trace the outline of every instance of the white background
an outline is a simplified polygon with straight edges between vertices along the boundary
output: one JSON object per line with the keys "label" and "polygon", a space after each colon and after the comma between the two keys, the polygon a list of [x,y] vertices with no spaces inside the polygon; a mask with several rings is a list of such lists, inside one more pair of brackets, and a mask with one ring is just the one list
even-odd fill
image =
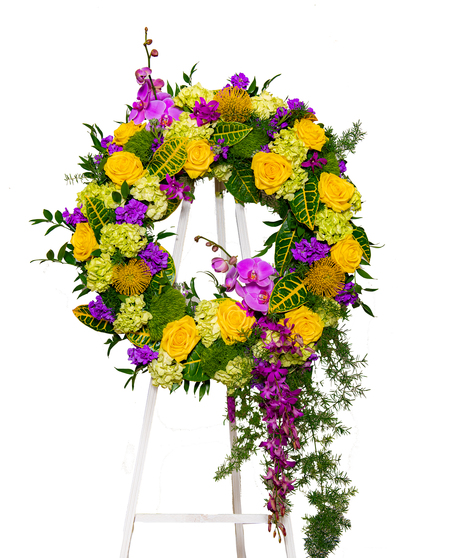
{"label": "white background", "polygon": [[[2,9],[1,35],[2,63],[1,200],[2,273],[1,278],[2,367],[0,401],[1,453],[1,555],[10,558],[44,556],[48,558],[119,557],[123,523],[149,378],[138,379],[135,391],[123,390],[124,376],[113,369],[127,364],[123,343],[108,360],[102,338],[74,319],[73,268],[56,264],[28,264],[67,240],[64,230],[43,238],[44,228],[30,226],[27,220],[41,216],[42,209],[73,209],[77,187],[64,184],[63,174],[79,172],[78,155],[87,155],[91,143],[82,122],[98,123],[107,136],[138,93],[133,71],[147,63],[142,45],[145,25],[161,56],[154,62],[154,75],[174,83],[199,60],[197,79],[208,88],[220,88],[235,71],[263,81],[282,72],[270,88],[275,95],[306,100],[324,123],[341,132],[360,118],[368,136],[348,162],[348,173],[363,195],[363,223],[371,240],[386,246],[374,252],[371,270],[380,291],[365,298],[377,317],[371,320],[359,309],[350,322],[355,352],[370,355],[365,384],[371,391],[344,417],[353,434],[340,444],[344,466],[359,491],[349,508],[352,530],[345,534],[335,555],[339,558],[465,557],[462,538],[464,485],[463,478],[463,234],[464,180],[463,157],[463,21],[458,2],[402,1],[253,2],[136,2],[85,0],[76,3],[48,1],[13,3]],[[226,513],[231,511],[229,480],[214,484],[212,477],[228,448],[227,430],[223,423],[224,391],[217,384],[201,403],[180,391],[171,397],[161,389],[138,511]],[[165,556],[234,557],[234,542],[232,526],[136,527],[130,558]],[[212,183],[199,186],[180,279],[208,268],[211,252],[192,242],[192,236],[214,234]],[[260,482],[261,467],[256,462],[243,470],[244,513],[262,513],[265,494]],[[260,525],[246,527],[248,557],[284,557],[284,549]],[[271,231],[260,223],[268,214],[247,208],[254,250]],[[304,556],[301,517],[311,511],[299,495],[292,516],[299,558]],[[228,227],[231,251],[237,253],[232,219]]]}

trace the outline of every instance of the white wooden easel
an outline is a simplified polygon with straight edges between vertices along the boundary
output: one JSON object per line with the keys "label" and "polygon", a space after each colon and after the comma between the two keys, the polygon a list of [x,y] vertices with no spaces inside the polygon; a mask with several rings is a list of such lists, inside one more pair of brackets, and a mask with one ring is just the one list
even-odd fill
{"label": "white wooden easel", "polygon": [[[123,539],[120,558],[129,558],[130,545],[135,522],[154,523],[230,523],[235,524],[237,558],[246,558],[243,524],[251,524],[268,523],[268,514],[242,514],[240,473],[236,470],[232,474],[232,514],[137,514],[136,510],[150,435],[158,389],[150,382],[140,438],[125,521]],[[189,202],[183,201],[179,218],[173,257],[176,269],[179,270],[186,233],[189,214],[191,206]],[[215,197],[218,243],[224,247],[226,243],[224,205],[223,197],[219,195],[224,189],[224,185],[215,180]],[[251,258],[251,253],[247,230],[244,207],[236,203],[235,213],[242,258]],[[290,515],[286,515],[283,520],[287,535],[284,539],[287,558],[296,558]],[[235,441],[236,435],[229,422],[229,431],[231,448]]]}

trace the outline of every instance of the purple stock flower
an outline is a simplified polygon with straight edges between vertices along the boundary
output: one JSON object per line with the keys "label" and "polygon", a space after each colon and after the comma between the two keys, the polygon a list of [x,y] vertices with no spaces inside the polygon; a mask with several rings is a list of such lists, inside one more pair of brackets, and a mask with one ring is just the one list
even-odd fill
{"label": "purple stock flower", "polygon": [[344,287],[334,298],[335,301],[346,306],[350,304],[354,304],[359,298],[357,293],[353,291],[353,287],[356,285],[352,282],[348,282]]}
{"label": "purple stock flower", "polygon": [[63,212],[63,217],[65,221],[68,225],[76,226],[77,223],[81,223],[88,222],[87,218],[82,214],[81,209],[84,206],[81,204],[79,208],[75,208],[72,214],[71,215],[66,207],[64,211]]}
{"label": "purple stock flower", "polygon": [[272,152],[271,151],[268,144],[266,144],[262,146],[261,147],[260,151],[268,153]]}
{"label": "purple stock flower", "polygon": [[229,146],[225,146],[223,145],[225,140],[221,138],[217,140],[217,145],[215,146],[211,146],[211,150],[215,153],[214,160],[218,161],[220,157],[220,154],[226,160],[228,156]]}
{"label": "purple stock flower", "polygon": [[207,104],[205,99],[201,97],[198,102],[196,101],[192,112],[190,115],[191,120],[195,118],[199,127],[211,122],[213,122],[219,119],[220,115],[217,111],[219,104],[217,101],[211,101]]}
{"label": "purple stock flower", "polygon": [[101,146],[105,149],[107,149],[113,140],[115,138],[111,135],[109,135],[101,140]]}
{"label": "purple stock flower", "polygon": [[305,104],[297,98],[293,99],[289,99],[287,102],[289,110],[305,109]]}
{"label": "purple stock flower", "polygon": [[102,154],[97,154],[94,158],[94,162],[97,166],[98,165],[101,163],[103,156]]}
{"label": "purple stock flower", "polygon": [[166,178],[167,184],[160,184],[160,190],[165,193],[168,199],[175,199],[186,200],[192,202],[192,200],[187,193],[190,191],[190,186],[180,182],[176,181],[174,177],[172,178],[167,173]]}
{"label": "purple stock flower", "polygon": [[347,168],[346,163],[344,160],[340,160],[339,162],[339,166],[340,172],[341,174],[346,172]]}
{"label": "purple stock flower", "polygon": [[310,244],[305,238],[300,242],[295,242],[295,248],[291,249],[294,259],[301,261],[310,265],[315,261],[324,258],[330,252],[330,248],[326,242],[318,242],[315,237],[311,237]]}
{"label": "purple stock flower", "polygon": [[168,263],[168,253],[163,251],[160,247],[152,242],[149,242],[145,248],[138,255],[148,266],[152,275],[156,274],[163,269],[167,267]]}
{"label": "purple stock flower", "polygon": [[123,150],[123,146],[121,146],[113,143],[108,146],[109,155],[111,155],[116,152],[119,152]]}
{"label": "purple stock flower", "polygon": [[306,161],[301,164],[301,167],[305,168],[307,167],[311,167],[312,172],[314,172],[315,168],[321,169],[323,165],[327,165],[327,160],[324,158],[319,158],[318,155],[319,155],[317,151],[315,151],[312,156],[311,159]]}
{"label": "purple stock flower", "polygon": [[164,137],[162,134],[154,139],[151,146],[151,150],[154,152],[163,145],[164,141]]}
{"label": "purple stock flower", "polygon": [[125,206],[116,208],[115,211],[116,219],[116,223],[119,224],[125,223],[134,224],[141,226],[143,225],[143,221],[147,209],[147,205],[135,199],[131,199]]}
{"label": "purple stock flower", "polygon": [[113,310],[105,305],[100,295],[97,295],[96,300],[89,302],[88,309],[89,307],[89,311],[94,318],[98,320],[105,320],[110,322],[114,322],[115,318]]}
{"label": "purple stock flower", "polygon": [[149,364],[151,361],[157,359],[159,355],[158,351],[154,351],[147,345],[142,346],[144,347],[129,348],[127,352],[129,361],[136,366]]}
{"label": "purple stock flower", "polygon": [[248,78],[242,73],[241,73],[233,75],[230,79],[231,85],[240,89],[242,89],[246,90],[250,82],[249,78]]}

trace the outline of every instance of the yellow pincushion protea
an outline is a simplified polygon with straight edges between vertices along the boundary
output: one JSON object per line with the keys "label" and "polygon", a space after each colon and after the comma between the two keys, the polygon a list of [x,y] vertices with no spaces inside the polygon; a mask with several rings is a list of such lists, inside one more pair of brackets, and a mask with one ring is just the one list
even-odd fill
{"label": "yellow pincushion protea", "polygon": [[222,120],[226,122],[245,122],[249,117],[252,111],[252,103],[249,95],[245,90],[235,87],[227,87],[215,93],[214,100],[218,102],[218,110],[220,113]]}
{"label": "yellow pincushion protea", "polygon": [[113,284],[118,293],[129,296],[142,294],[146,290],[150,283],[152,277],[148,266],[143,260],[133,258],[126,264],[120,264],[113,269]]}
{"label": "yellow pincushion protea", "polygon": [[326,297],[334,297],[341,291],[344,286],[345,273],[341,267],[335,260],[330,257],[326,257],[318,260],[313,263],[303,282],[312,293]]}

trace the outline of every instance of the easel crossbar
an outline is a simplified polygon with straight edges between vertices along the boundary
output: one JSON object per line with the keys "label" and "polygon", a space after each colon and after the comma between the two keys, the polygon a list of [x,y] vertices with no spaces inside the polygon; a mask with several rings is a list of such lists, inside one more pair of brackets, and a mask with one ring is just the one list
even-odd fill
{"label": "easel crossbar", "polygon": [[145,523],[222,523],[245,524],[257,524],[268,523],[268,514],[157,514],[143,513],[135,515],[135,521]]}

